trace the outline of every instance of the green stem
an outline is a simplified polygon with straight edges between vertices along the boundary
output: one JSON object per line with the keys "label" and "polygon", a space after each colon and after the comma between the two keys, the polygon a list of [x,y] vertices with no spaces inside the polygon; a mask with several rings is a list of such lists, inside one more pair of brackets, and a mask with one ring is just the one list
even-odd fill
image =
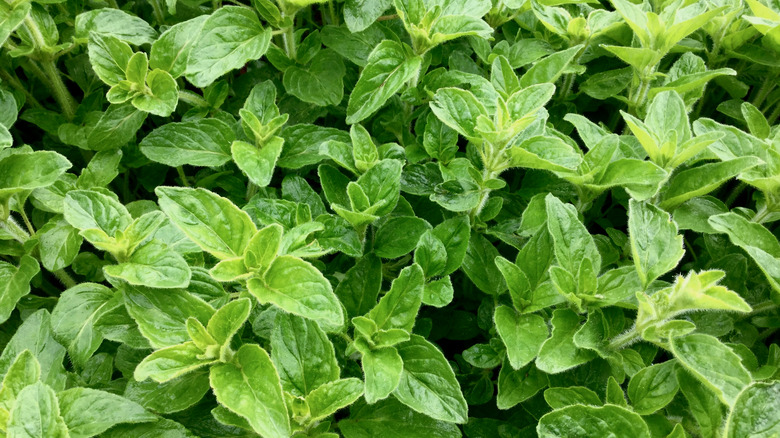
{"label": "green stem", "polygon": [[8,83],[14,88],[18,90],[24,94],[27,102],[34,108],[43,108],[43,105],[23,86],[21,82],[15,74],[10,73],[3,69],[0,69],[0,77],[4,81]]}
{"label": "green stem", "polygon": [[736,200],[742,193],[747,187],[747,184],[743,182],[739,182],[736,188],[734,188],[727,198],[725,203],[727,207],[731,208],[731,207]]}
{"label": "green stem", "polygon": [[335,11],[334,2],[336,0],[330,0],[328,3],[329,12],[331,20],[331,24],[335,26],[338,26],[340,21],[338,15]]}
{"label": "green stem", "polygon": [[187,179],[187,177],[182,166],[177,166],[176,168],[178,175],[180,178],[183,186],[186,187],[191,187]]}
{"label": "green stem", "polygon": [[758,90],[755,97],[750,103],[757,108],[759,108],[768,95],[769,95],[774,88],[776,84],[777,75],[772,75],[767,78],[762,85]]}
{"label": "green stem", "polygon": [[639,108],[643,105],[650,87],[651,79],[642,78],[639,85],[636,90],[634,95],[631,100],[629,110],[637,117]]}
{"label": "green stem", "polygon": [[54,98],[58,103],[63,113],[67,120],[72,120],[75,115],[77,105],[75,100],[68,90],[63,81],[60,72],[55,63],[53,55],[47,51],[48,46],[37,24],[29,15],[25,18],[24,23],[33,37],[36,48],[44,75],[44,83],[46,83],[52,92]]}
{"label": "green stem", "polygon": [[612,339],[608,345],[608,348],[614,350],[618,350],[626,347],[632,344],[638,340],[640,336],[635,326],[630,329],[630,330],[619,335]]}
{"label": "green stem", "polygon": [[753,222],[760,224],[762,224],[765,219],[773,212],[768,208],[766,202],[756,213],[752,219],[750,220]]}
{"label": "green stem", "polygon": [[282,35],[285,51],[288,57],[292,60],[296,60],[296,47],[294,35],[294,25],[286,28],[284,33]]}
{"label": "green stem", "polygon": [[55,271],[51,271],[54,276],[68,289],[75,287],[78,283],[63,269]]}
{"label": "green stem", "polygon": [[772,126],[773,126],[780,115],[780,104],[777,104],[771,114],[767,117],[768,123]]}
{"label": "green stem", "polygon": [[153,14],[159,26],[160,25],[164,24],[164,12],[161,5],[159,0],[151,0],[150,3],[153,9]]}
{"label": "green stem", "polygon": [[193,92],[186,90],[180,90],[178,94],[178,99],[186,103],[196,107],[208,107],[209,103],[204,98],[197,94]]}
{"label": "green stem", "polygon": [[12,235],[14,239],[23,244],[28,240],[30,236],[13,218],[14,217],[9,216],[6,220],[0,223],[0,225],[8,231]]}
{"label": "green stem", "polygon": [[23,209],[20,209],[20,214],[27,229],[30,235],[34,235],[36,232],[32,224]]}

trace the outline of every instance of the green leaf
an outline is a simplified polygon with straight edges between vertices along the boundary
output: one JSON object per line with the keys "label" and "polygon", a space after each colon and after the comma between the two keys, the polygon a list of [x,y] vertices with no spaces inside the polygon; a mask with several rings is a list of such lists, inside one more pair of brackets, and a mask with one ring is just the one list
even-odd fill
{"label": "green leaf", "polygon": [[632,377],[629,383],[627,392],[633,407],[636,412],[642,415],[649,415],[661,409],[670,403],[677,393],[679,388],[675,375],[676,362],[672,360],[644,368]]}
{"label": "green leaf", "polygon": [[383,159],[366,172],[357,180],[357,184],[362,188],[366,195],[371,206],[381,204],[381,207],[377,208],[375,214],[380,217],[390,213],[395,207],[400,196],[400,181],[402,170],[402,165],[400,161],[395,159]]}
{"label": "green leaf", "polygon": [[292,66],[284,71],[283,84],[288,93],[305,102],[320,106],[338,105],[343,98],[343,78],[346,71],[341,56],[331,50],[326,49],[318,52],[311,61],[306,69],[296,66]]}
{"label": "green leaf", "polygon": [[762,225],[751,222],[735,213],[728,213],[709,217],[709,224],[719,232],[726,233],[734,244],[744,249],[753,259],[766,276],[772,286],[776,291],[780,291],[780,245],[776,237]]}
{"label": "green leaf", "polygon": [[241,67],[249,61],[259,59],[267,50],[270,44],[271,34],[270,30],[263,28],[257,16],[251,9],[234,6],[226,6],[218,9],[205,21],[198,38],[192,45],[185,73],[187,80],[197,87],[204,88],[226,73]]}
{"label": "green leaf", "polygon": [[546,323],[540,315],[522,315],[507,306],[497,306],[494,317],[497,331],[506,346],[507,356],[512,367],[516,370],[521,368],[535,359],[543,344],[548,338],[548,329]]}
{"label": "green leaf", "polygon": [[25,3],[17,3],[12,9],[4,11],[3,15],[0,19],[0,44],[4,44],[17,27],[21,25],[25,18],[29,15],[31,8],[31,3]]}
{"label": "green leaf", "polygon": [[279,137],[274,137],[260,149],[242,141],[234,141],[230,149],[232,157],[236,164],[252,182],[259,187],[267,187],[271,181],[276,163],[282,151],[283,143],[283,139]]}
{"label": "green leaf", "polygon": [[502,366],[498,378],[498,393],[496,402],[499,409],[505,410],[510,408],[529,399],[535,395],[541,390],[548,386],[548,380],[547,375],[542,372],[536,367],[530,364],[518,370],[514,370],[506,361]]}
{"label": "green leaf", "polygon": [[554,409],[560,409],[567,406],[576,405],[589,405],[600,406],[602,403],[598,395],[594,392],[586,387],[574,386],[568,387],[555,387],[547,389],[544,393],[545,401]]}
{"label": "green leaf", "polygon": [[53,389],[41,382],[36,382],[22,389],[17,396],[14,406],[11,410],[11,415],[7,425],[7,436],[23,438],[67,438],[69,434],[60,412],[57,397]]}
{"label": "green leaf", "polygon": [[157,350],[143,359],[134,370],[134,379],[140,382],[150,378],[155,381],[161,383],[166,382],[193,371],[204,366],[216,363],[217,359],[213,358],[203,359],[199,358],[204,352],[196,346],[194,342],[186,342]]}
{"label": "green leaf", "polygon": [[126,76],[125,71],[129,61],[133,54],[131,47],[126,43],[111,35],[92,32],[89,36],[88,50],[90,62],[95,73],[102,81],[111,86],[115,85],[124,80]]}
{"label": "green leaf", "polygon": [[468,407],[452,369],[443,354],[432,343],[417,335],[412,335],[410,340],[396,346],[403,361],[404,368],[399,386],[392,392],[398,400],[415,410],[438,420],[456,423],[466,423],[468,415]]}
{"label": "green leaf", "polygon": [[114,198],[96,191],[86,190],[73,190],[67,193],[64,203],[64,216],[70,225],[82,231],[95,229],[101,231],[109,237],[115,236],[117,232],[124,231],[132,222],[132,218],[126,208]]}
{"label": "green leaf", "polygon": [[210,191],[202,189],[171,187],[157,187],[155,192],[159,198],[160,207],[175,225],[191,240],[204,250],[221,259],[235,258],[243,255],[249,241],[257,230],[247,213],[239,209],[227,199],[219,196]]}
{"label": "green leaf", "polygon": [[720,437],[721,427],[724,420],[724,406],[716,395],[706,387],[700,383],[698,379],[694,377],[682,367],[677,367],[677,379],[680,389],[688,403],[689,408],[694,418],[699,426],[702,436],[707,437]]}
{"label": "green leaf", "polygon": [[644,288],[656,279],[675,267],[686,253],[683,247],[683,236],[679,235],[676,223],[672,220],[669,214],[651,204],[631,200],[629,206],[629,235],[634,263]]}
{"label": "green leaf", "polygon": [[671,339],[671,350],[682,366],[698,379],[706,386],[717,394],[720,399],[726,404],[733,407],[740,392],[752,381],[750,373],[745,369],[737,355],[730,349],[716,338],[705,334],[690,334],[684,337]]}
{"label": "green leaf", "polygon": [[87,144],[90,149],[97,151],[116,149],[135,139],[136,133],[140,128],[147,117],[147,113],[138,110],[131,103],[124,103],[122,104],[111,104],[101,116],[94,128],[90,131],[87,137]]}
{"label": "green leaf", "polygon": [[175,80],[167,71],[156,69],[149,73],[146,78],[147,92],[143,94],[138,95],[132,99],[132,105],[141,110],[162,117],[167,117],[171,115],[176,108],[178,103],[178,86]]}
{"label": "green leaf", "polygon": [[312,419],[316,420],[324,418],[353,403],[363,394],[363,383],[360,379],[352,377],[333,381],[322,385],[311,392],[306,398],[306,402],[309,407]]}
{"label": "green leaf", "polygon": [[509,154],[511,158],[511,164],[514,166],[535,169],[547,170],[566,173],[570,173],[579,166],[582,161],[581,155],[569,144],[556,137],[548,136],[535,136],[524,141],[518,146],[514,146],[509,149]]}
{"label": "green leaf", "polygon": [[385,40],[376,46],[369,56],[368,61],[351,93],[348,104],[346,123],[351,124],[357,123],[370,116],[382,107],[406,82],[419,73],[421,62],[420,57],[414,55],[410,47],[403,43],[399,43],[391,40]]}
{"label": "green leaf", "polygon": [[23,350],[15,359],[9,368],[2,382],[2,386],[0,389],[0,423],[5,427],[10,416],[10,412],[18,395],[22,389],[39,381],[41,373],[40,365],[34,355],[28,350]]}
{"label": "green leaf", "polygon": [[446,220],[437,225],[432,231],[433,235],[443,243],[447,253],[447,259],[445,268],[441,275],[448,275],[454,272],[461,266],[468,248],[470,236],[470,224],[467,216],[458,216]]}
{"label": "green leaf", "polygon": [[548,438],[564,436],[575,438],[581,438],[599,436],[619,438],[650,438],[651,434],[647,424],[639,415],[623,407],[611,405],[600,407],[572,405],[545,414],[539,421],[537,428],[537,432],[540,438]]}
{"label": "green leaf", "polygon": [[87,39],[91,32],[113,36],[120,40],[136,46],[153,43],[158,36],[156,31],[145,21],[141,18],[131,15],[119,9],[107,8],[101,8],[82,13],[76,16],[75,21],[75,37]]}
{"label": "green leaf", "polygon": [[345,438],[370,438],[380,436],[388,438],[427,437],[434,438],[457,438],[463,436],[456,425],[443,421],[433,419],[426,415],[414,411],[392,398],[372,405],[360,404],[353,407],[349,418],[339,421],[338,425]]}
{"label": "green leaf", "polygon": [[383,258],[392,259],[397,258],[409,253],[417,246],[420,239],[431,227],[425,220],[411,216],[399,216],[390,218],[377,229],[374,239],[374,253]]}
{"label": "green leaf", "polygon": [[247,420],[255,432],[265,437],[289,437],[291,434],[287,408],[284,401],[279,377],[268,354],[256,344],[245,344],[237,351],[234,362],[222,364],[212,367],[210,377],[211,385],[218,402]]}
{"label": "green leaf", "polygon": [[152,44],[150,53],[149,66],[153,69],[160,69],[169,72],[173,78],[177,78],[185,73],[193,45],[199,37],[204,24],[209,17],[208,15],[203,15],[175,24],[162,33],[158,39]]}
{"label": "green leaf", "polygon": [[363,351],[361,361],[365,377],[365,385],[364,394],[366,402],[373,404],[389,396],[398,386],[401,380],[403,369],[403,360],[395,347],[386,347],[378,349]]}
{"label": "green leaf", "polygon": [[30,293],[30,283],[32,279],[40,270],[38,263],[34,258],[26,255],[21,257],[19,266],[17,267],[5,262],[0,262],[0,322],[5,322],[10,316],[12,312],[21,298]]}
{"label": "green leaf", "polygon": [[61,414],[64,421],[72,438],[83,437],[89,437],[101,434],[110,428],[121,423],[139,423],[156,421],[158,417],[148,412],[140,405],[123,397],[107,392],[94,389],[78,387],[69,389],[58,394]]}
{"label": "green leaf", "polygon": [[578,348],[574,342],[574,336],[580,328],[580,317],[571,309],[555,309],[551,321],[552,327],[552,335],[542,345],[536,360],[536,365],[540,370],[550,374],[556,374],[578,366],[593,359],[596,355],[593,351]]}
{"label": "green leaf", "polygon": [[427,230],[422,235],[417,243],[414,255],[414,262],[420,265],[423,269],[426,278],[441,275],[446,266],[447,260],[447,251],[442,241],[435,237],[432,230]]}
{"label": "green leaf", "polygon": [[547,215],[547,228],[553,240],[556,258],[558,262],[563,268],[571,273],[577,273],[582,260],[586,258],[590,260],[595,272],[600,272],[601,256],[592,237],[577,216],[576,212],[550,193],[545,199]]}
{"label": "green leaf", "polygon": [[411,332],[418,312],[421,305],[424,289],[424,274],[421,267],[415,263],[402,270],[398,277],[392,282],[390,290],[382,297],[377,305],[371,309],[367,316],[375,322],[378,329],[383,330],[394,328],[399,328]]}
{"label": "green leaf", "polygon": [[187,287],[190,281],[191,273],[189,266],[184,258],[179,254],[157,239],[151,240],[135,249],[128,259],[117,265],[110,265],[103,268],[105,274],[110,277],[119,278],[132,285],[160,288],[172,288]]}
{"label": "green leaf", "polygon": [[208,321],[207,330],[208,332],[218,344],[227,346],[235,334],[239,331],[246,321],[251,310],[251,304],[249,299],[245,298],[240,298],[223,306],[216,311]]}
{"label": "green leaf", "polygon": [[496,266],[495,259],[499,255],[497,250],[493,244],[485,238],[482,234],[474,232],[471,236],[461,269],[465,272],[467,276],[480,290],[491,295],[499,295],[506,290],[506,285],[500,272]]}
{"label": "green leaf", "polygon": [[364,315],[376,305],[382,282],[382,261],[371,252],[361,258],[346,272],[344,277],[339,283],[334,291],[347,312],[348,317]]}
{"label": "green leaf", "polygon": [[69,357],[76,366],[83,367],[100,345],[103,339],[99,329],[95,327],[95,323],[104,315],[122,304],[120,300],[114,299],[115,295],[113,291],[101,285],[93,283],[82,283],[64,292],[60,297],[52,313],[51,320],[53,334],[68,350]]}
{"label": "green leaf", "polygon": [[185,165],[217,167],[223,165],[231,159],[231,144],[235,137],[233,131],[227,123],[217,119],[201,119],[201,120],[173,123],[168,123],[154,130],[141,141],[139,145],[142,153],[151,160],[173,167]]}
{"label": "green leaf", "polygon": [[667,188],[661,192],[661,200],[660,207],[667,210],[672,210],[687,200],[710,193],[724,183],[748,169],[762,163],[757,157],[744,157],[738,159],[715,163],[706,164],[677,173],[669,182]]}
{"label": "green leaf", "polygon": [[37,151],[11,155],[0,159],[0,210],[12,194],[24,191],[48,186],[53,184],[71,167],[71,163],[64,157],[56,152],[48,151]]}
{"label": "green leaf", "polygon": [[[181,289],[173,289],[162,291],[142,286],[122,285],[121,290],[124,296],[125,305],[130,316],[135,320],[142,335],[149,340],[150,344],[156,348],[168,347],[190,340],[186,328],[186,319],[193,316],[202,323],[206,323],[214,313],[214,310],[209,304],[186,291]],[[135,379],[140,381],[144,379]]]}
{"label": "green leaf", "polygon": [[468,139],[475,139],[479,137],[475,130],[478,116],[487,116],[487,111],[483,104],[469,91],[458,88],[440,88],[436,93],[430,105],[432,111],[443,123]]}
{"label": "green leaf", "polygon": [[207,372],[197,371],[163,383],[159,383],[152,380],[147,380],[140,382],[131,379],[125,388],[123,396],[127,399],[139,404],[145,408],[161,414],[168,414],[178,412],[188,408],[200,401],[210,388],[209,380]]}
{"label": "green leaf", "polygon": [[336,358],[334,348],[326,334],[316,322],[298,316],[279,312],[276,317],[271,337],[272,358],[281,380],[282,388],[293,395],[306,397],[316,388],[338,379],[340,371]]}
{"label": "green leaf", "polygon": [[583,48],[583,45],[577,45],[568,49],[554,53],[533,65],[520,79],[520,86],[524,88],[532,85],[546,83],[546,82],[553,83],[562,75],[565,70]]}
{"label": "green leaf", "polygon": [[0,357],[0,375],[5,376],[17,356],[25,350],[31,351],[40,364],[41,370],[40,376],[42,381],[54,389],[61,390],[65,388],[67,376],[63,366],[66,350],[52,336],[50,317],[46,309],[41,309],[28,316],[16,330],[12,338],[6,345]]}
{"label": "green leaf", "polygon": [[760,383],[756,382],[747,387],[739,394],[729,415],[726,423],[724,437],[729,438],[746,437],[767,438],[780,433],[780,420],[771,413],[776,411],[780,402],[780,383],[776,382]]}
{"label": "green leaf", "polygon": [[247,283],[248,291],[262,303],[272,303],[286,311],[316,321],[329,327],[340,327],[344,322],[344,316],[338,299],[333,292],[331,285],[318,269],[307,262],[296,257],[288,256],[282,256],[275,259],[262,277],[253,277]]}

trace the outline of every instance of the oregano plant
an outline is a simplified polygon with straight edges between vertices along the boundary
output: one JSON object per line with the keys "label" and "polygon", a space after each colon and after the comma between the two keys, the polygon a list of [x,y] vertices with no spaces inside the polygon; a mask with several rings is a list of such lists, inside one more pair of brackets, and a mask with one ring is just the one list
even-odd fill
{"label": "oregano plant", "polygon": [[774,0],[143,0],[0,0],[0,436],[12,438],[99,437],[429,438],[490,437],[740,438],[780,436],[780,127],[780,3]]}

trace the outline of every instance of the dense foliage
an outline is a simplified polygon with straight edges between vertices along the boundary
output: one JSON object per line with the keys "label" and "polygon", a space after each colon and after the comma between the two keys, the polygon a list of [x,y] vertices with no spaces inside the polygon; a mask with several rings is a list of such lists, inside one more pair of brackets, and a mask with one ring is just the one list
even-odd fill
{"label": "dense foliage", "polygon": [[212,0],[0,0],[0,437],[424,437],[780,437],[780,244],[777,238],[780,202],[780,3],[776,0],[591,0]]}

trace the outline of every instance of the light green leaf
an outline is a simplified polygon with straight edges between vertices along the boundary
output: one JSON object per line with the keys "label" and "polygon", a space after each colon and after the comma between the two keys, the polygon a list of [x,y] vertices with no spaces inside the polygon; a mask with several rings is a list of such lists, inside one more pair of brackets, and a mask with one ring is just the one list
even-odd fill
{"label": "light green leaf", "polygon": [[496,266],[495,260],[498,255],[498,251],[493,244],[489,241],[481,233],[473,232],[470,239],[461,268],[467,276],[479,289],[488,294],[498,296],[506,290],[506,285],[500,272]]}
{"label": "light green leaf", "polygon": [[542,372],[532,364],[527,365],[519,370],[515,370],[505,361],[501,368],[498,378],[498,392],[496,402],[498,408],[504,410],[508,409],[531,398],[541,390],[548,386],[548,380],[547,375]]}
{"label": "light green leaf", "polygon": [[284,401],[279,377],[268,354],[256,344],[245,344],[237,351],[234,362],[222,364],[212,367],[210,377],[212,387],[218,402],[248,420],[254,431],[268,438],[288,438],[291,434],[287,408]]}
{"label": "light green leaf", "polygon": [[268,49],[271,37],[271,31],[263,27],[256,15],[251,9],[234,6],[226,6],[218,9],[205,21],[198,38],[192,45],[185,73],[185,77],[194,85],[201,88],[208,86],[221,76],[235,69],[239,68],[249,61],[259,59]]}
{"label": "light green leaf", "polygon": [[288,312],[314,320],[329,327],[338,327],[344,324],[344,317],[340,303],[332,290],[332,286],[319,270],[309,263],[296,257],[288,256],[282,256],[275,259],[262,277],[251,278],[247,283],[248,291],[262,303],[272,303]]}
{"label": "light green leaf", "polygon": [[[149,340],[150,344],[156,348],[168,347],[190,340],[186,328],[186,320],[190,317],[194,317],[204,324],[214,315],[214,310],[209,304],[186,291],[181,289],[172,289],[163,291],[142,286],[122,285],[121,290],[124,296],[125,305],[129,314],[137,323],[142,335]],[[140,381],[144,379],[135,379]]]}
{"label": "light green leaf", "polygon": [[460,438],[462,434],[456,425],[443,421],[435,420],[428,416],[414,411],[394,399],[390,398],[373,405],[357,404],[352,408],[349,418],[339,421],[339,430],[344,434],[345,438],[371,438],[381,436],[385,438],[403,438],[416,437],[439,438]]}
{"label": "light green leaf", "polygon": [[104,391],[80,387],[66,390],[58,394],[61,414],[69,432],[70,438],[85,438],[99,435],[117,424],[124,423],[140,423],[156,421],[158,417],[148,412],[140,405],[121,396]]}
{"label": "light green leaf", "polygon": [[61,390],[65,388],[67,376],[63,364],[66,352],[65,348],[58,343],[52,336],[50,315],[45,309],[41,309],[28,316],[18,328],[11,339],[6,345],[0,357],[0,375],[5,376],[16,357],[25,350],[31,351],[39,362],[41,369],[41,380],[54,389]]}
{"label": "light green leaf", "polygon": [[379,303],[366,315],[376,323],[378,329],[383,330],[394,328],[399,328],[411,332],[418,312],[421,305],[424,289],[424,274],[421,267],[415,263],[402,270],[398,277],[392,282],[390,291],[381,298]]}
{"label": "light green leaf", "polygon": [[552,335],[542,345],[536,360],[536,365],[540,370],[550,374],[554,374],[562,372],[587,362],[595,357],[596,353],[592,351],[578,348],[574,342],[574,336],[580,328],[580,318],[572,309],[555,309],[551,320],[552,328]]}
{"label": "light green leaf", "polygon": [[92,32],[89,35],[88,50],[90,62],[95,73],[102,81],[111,86],[115,85],[125,79],[125,70],[130,59],[134,55],[131,47],[126,43],[111,35]]}
{"label": "light green leaf", "polygon": [[179,91],[178,86],[175,80],[167,71],[156,69],[149,73],[146,79],[147,92],[134,97],[131,102],[137,109],[162,117],[168,117],[173,113],[177,106],[179,97],[178,93]]}
{"label": "light green leaf", "polygon": [[352,377],[333,381],[322,385],[314,390],[306,397],[306,401],[309,407],[312,419],[315,420],[324,418],[353,403],[363,394],[363,383],[360,379]]}
{"label": "light green leaf", "polygon": [[629,206],[629,235],[634,263],[644,287],[646,287],[656,279],[675,267],[686,253],[683,247],[683,236],[677,234],[678,230],[676,224],[668,213],[651,204],[631,200]]}
{"label": "light green leaf", "polygon": [[266,187],[270,182],[278,159],[283,149],[284,140],[280,137],[273,137],[260,149],[245,142],[241,141],[234,141],[230,149],[232,157],[236,164],[249,179],[253,183],[259,187]]}
{"label": "light green leaf", "polygon": [[382,264],[380,259],[373,254],[369,253],[358,260],[345,274],[344,278],[340,281],[335,290],[335,293],[345,308],[349,317],[364,315],[376,305],[382,282]]}
{"label": "light green leaf", "polygon": [[108,276],[122,279],[132,285],[160,288],[174,288],[187,287],[190,281],[191,273],[189,266],[184,258],[159,240],[154,239],[136,248],[127,260],[117,265],[110,265],[103,268],[104,273]]}
{"label": "light green leaf", "polygon": [[740,392],[752,381],[750,373],[745,369],[739,357],[730,349],[716,338],[705,334],[690,334],[684,337],[671,339],[671,350],[682,366],[716,394],[726,404],[733,407]]}
{"label": "light green leaf", "polygon": [[205,22],[209,17],[208,15],[202,15],[176,24],[167,29],[152,45],[150,54],[149,65],[151,69],[161,69],[170,73],[172,77],[177,78],[184,74],[186,69],[191,51],[193,45],[200,35],[201,31]]}
{"label": "light green leaf", "polygon": [[671,360],[644,368],[632,377],[629,383],[627,392],[633,407],[636,412],[642,415],[649,415],[668,405],[676,395],[679,388],[675,375],[676,361]]}
{"label": "light green leaf", "polygon": [[732,160],[706,164],[683,171],[674,175],[660,195],[661,199],[660,207],[667,210],[671,210],[688,200],[696,197],[705,195],[716,189],[721,185],[746,170],[762,163],[757,157],[743,157]]}
{"label": "light green leaf", "polygon": [[9,419],[11,410],[19,393],[22,389],[39,381],[41,373],[40,365],[34,355],[28,350],[23,350],[15,359],[9,368],[2,382],[2,386],[0,389],[0,424],[5,428]]}
{"label": "light green leaf", "polygon": [[102,8],[84,12],[76,16],[75,23],[75,37],[87,39],[91,32],[113,36],[120,40],[136,46],[153,43],[158,36],[156,31],[145,21],[141,18],[131,15],[119,9],[107,8]]}
{"label": "light green leaf", "polygon": [[111,104],[102,115],[95,126],[89,133],[86,140],[89,148],[93,150],[98,151],[120,148],[129,142],[135,140],[136,132],[140,129],[148,114],[139,110],[129,103]]}
{"label": "light green leaf", "polygon": [[709,217],[709,224],[719,232],[726,233],[734,244],[744,249],[753,259],[766,276],[775,291],[780,292],[780,244],[775,236],[767,229],[759,224],[751,222],[736,213],[728,213]]}
{"label": "light green leaf", "polygon": [[54,390],[42,382],[37,382],[22,389],[17,396],[14,406],[11,410],[11,415],[7,425],[7,432],[9,437],[20,438],[69,438],[68,430],[60,413],[58,401]]}
{"label": "light green leaf", "polygon": [[612,405],[600,407],[573,405],[549,412],[541,418],[537,426],[537,432],[540,438],[549,438],[565,436],[573,438],[602,437],[625,438],[650,438],[651,434],[647,424],[639,415],[623,407]]}
{"label": "light green leaf", "polygon": [[204,189],[183,188],[175,187],[156,187],[155,192],[159,198],[159,203],[161,208],[175,225],[191,240],[204,250],[221,259],[235,258],[243,255],[249,241],[257,230],[254,224],[247,213],[239,209],[229,200]]}
{"label": "light green leaf", "polygon": [[583,45],[577,45],[565,50],[560,51],[548,56],[535,64],[520,78],[520,86],[524,88],[532,85],[546,83],[546,82],[553,83],[558,79],[583,47]]}
{"label": "light green leaf", "polygon": [[141,152],[151,160],[173,167],[185,165],[217,167],[222,165],[231,159],[230,146],[234,139],[235,135],[229,125],[219,119],[201,119],[195,121],[167,123],[153,131],[142,140],[139,145]]}
{"label": "light green leaf", "polygon": [[734,406],[728,417],[725,428],[724,438],[750,437],[757,438],[767,438],[780,434],[780,419],[774,414],[780,406],[780,383],[776,382],[757,383],[757,382],[744,389],[735,401]]}
{"label": "light green leaf", "polygon": [[574,209],[562,202],[550,193],[545,199],[547,215],[547,228],[554,242],[555,255],[558,262],[564,269],[571,273],[578,272],[582,259],[587,258],[591,261],[594,272],[600,272],[601,257],[594,240],[578,217]]}
{"label": "light green leaf", "polygon": [[582,161],[582,156],[569,144],[556,137],[548,136],[536,136],[523,141],[520,145],[511,147],[509,151],[512,166],[569,173],[573,172]]}
{"label": "light green leaf", "polygon": [[498,306],[495,311],[494,320],[499,335],[506,346],[507,356],[512,367],[517,370],[523,367],[536,358],[543,344],[548,338],[548,329],[546,323],[540,315],[522,315],[507,306]]}
{"label": "light green leaf", "polygon": [[403,361],[404,368],[399,385],[393,392],[397,399],[408,406],[435,419],[455,423],[466,423],[468,416],[468,407],[452,369],[443,354],[438,348],[422,337],[413,334],[410,340],[395,346]]}
{"label": "light green leaf", "polygon": [[186,343],[170,346],[156,351],[142,360],[135,369],[134,374],[134,379],[140,382],[150,378],[157,382],[165,382],[193,371],[204,366],[219,362],[216,358],[200,359],[204,352],[196,346],[194,342],[184,342]]}
{"label": "light green leaf", "polygon": [[27,255],[23,255],[20,260],[19,267],[4,262],[0,262],[0,322],[4,322],[8,319],[15,308],[19,300],[30,292],[30,281],[40,270],[38,263],[35,259]]}
{"label": "light green leaf", "polygon": [[391,259],[397,258],[407,254],[413,250],[417,245],[420,239],[425,232],[432,228],[425,220],[412,216],[398,216],[390,218],[381,225],[377,230],[374,239],[374,253],[382,258]]}
{"label": "light green leaf", "polygon": [[103,338],[99,330],[95,327],[95,323],[101,316],[123,304],[120,300],[114,299],[115,295],[113,291],[101,285],[93,283],[82,283],[65,291],[60,297],[51,315],[51,323],[54,336],[68,349],[69,357],[76,366],[83,367],[102,342]]}
{"label": "light green leaf", "polygon": [[370,116],[382,107],[406,82],[419,73],[421,58],[414,55],[410,47],[405,44],[390,40],[385,40],[376,46],[369,56],[368,61],[350,95],[347,110],[347,123],[352,124],[360,122]]}
{"label": "light green leaf", "polygon": [[475,130],[477,123],[477,117],[481,115],[487,116],[487,111],[483,104],[469,91],[458,88],[440,88],[435,94],[433,99],[430,103],[430,107],[432,111],[443,123],[456,131],[468,139],[477,139],[479,136]]}
{"label": "light green leaf", "polygon": [[295,315],[279,312],[274,321],[274,325],[271,336],[272,359],[281,379],[282,388],[293,395],[305,397],[315,389],[323,385],[338,379],[340,372],[333,345],[325,333],[316,322]]}
{"label": "light green leaf", "polygon": [[53,151],[37,151],[11,155],[0,159],[0,210],[12,194],[24,191],[48,186],[54,183],[71,167],[71,163],[63,156]]}
{"label": "light green leaf", "polygon": [[403,371],[403,361],[395,347],[386,347],[373,350],[363,351],[361,361],[365,377],[365,391],[364,395],[366,400],[369,404],[373,404],[387,397],[397,388],[400,383]]}
{"label": "light green leaf", "polygon": [[341,56],[331,50],[326,49],[318,52],[306,69],[294,65],[284,71],[283,80],[284,87],[288,93],[305,102],[320,106],[338,105],[343,98],[343,78],[346,71]]}
{"label": "light green leaf", "polygon": [[160,414],[168,414],[178,412],[188,408],[199,402],[210,389],[208,374],[203,371],[197,371],[160,384],[152,380],[147,380],[140,382],[131,379],[127,384],[123,394],[125,398],[139,404],[147,409]]}

